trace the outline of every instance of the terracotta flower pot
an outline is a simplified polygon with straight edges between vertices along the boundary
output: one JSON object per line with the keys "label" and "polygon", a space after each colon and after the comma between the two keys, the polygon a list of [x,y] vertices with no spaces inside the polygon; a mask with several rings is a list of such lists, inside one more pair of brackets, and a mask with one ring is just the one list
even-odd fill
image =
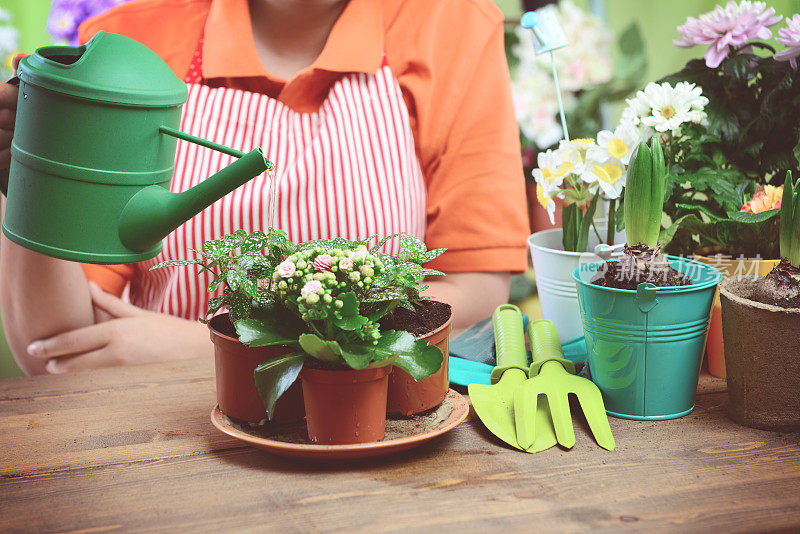
{"label": "terracotta flower pot", "polygon": [[546,230],[562,226],[562,212],[563,202],[560,198],[555,199],[556,207],[554,214],[554,223],[551,223],[546,209],[542,207],[537,198],[536,187],[536,182],[526,182],[526,191],[528,203],[528,209],[531,232],[534,233],[542,230]]}
{"label": "terracotta flower pot", "polygon": [[[217,400],[220,410],[229,417],[255,425],[266,420],[267,414],[255,384],[253,374],[256,367],[266,360],[292,352],[293,348],[285,346],[250,348],[240,343],[236,338],[227,313],[213,317],[208,323],[211,339],[215,347],[215,363]],[[300,386],[294,383],[277,402],[273,421],[278,423],[300,421],[304,415],[302,393]]]}
{"label": "terracotta flower pot", "polygon": [[[722,254],[722,249],[718,247],[707,247],[699,250],[693,255],[693,259],[712,266],[716,268],[722,272],[724,280],[736,275],[759,276],[766,275],[780,260],[767,260],[759,259],[753,260],[733,258],[729,255]],[[720,378],[726,378],[726,368],[723,339],[720,296],[718,291],[714,299],[706,348],[707,362],[709,373]]]}
{"label": "terracotta flower pot", "polygon": [[729,399],[728,411],[733,420],[746,426],[775,431],[800,431],[800,335],[800,310],[782,308],[753,301],[749,298],[757,281],[749,278],[731,278],[720,285],[723,337],[724,337]]}
{"label": "terracotta flower pot", "polygon": [[304,367],[300,375],[304,399],[309,440],[314,443],[326,445],[363,443],[383,440],[385,433],[387,389],[390,366],[359,370],[322,370]]}
{"label": "terracotta flower pot", "polygon": [[418,381],[400,368],[393,367],[389,378],[387,412],[396,413],[406,416],[426,411],[441,404],[449,390],[449,335],[451,330],[452,314],[452,309],[450,315],[444,324],[427,334],[417,337],[418,340],[425,340],[441,349],[444,357],[442,367],[435,373],[429,377]]}

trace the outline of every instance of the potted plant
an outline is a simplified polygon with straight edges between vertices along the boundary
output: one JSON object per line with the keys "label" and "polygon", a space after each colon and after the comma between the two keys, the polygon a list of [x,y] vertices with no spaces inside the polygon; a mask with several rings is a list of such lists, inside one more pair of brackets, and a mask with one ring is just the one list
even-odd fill
{"label": "potted plant", "polygon": [[[415,313],[429,309],[420,294],[424,277],[443,273],[423,268],[422,264],[435,258],[443,250],[427,251],[423,242],[402,234],[400,255],[393,256],[378,251],[392,235],[368,249],[365,242],[340,239],[303,243],[277,267],[269,285],[261,289],[262,301],[272,301],[273,305],[263,307],[250,318],[235,322],[240,341],[250,346],[266,346],[290,342],[297,345],[302,352],[270,359],[256,369],[255,378],[269,415],[275,403],[299,376],[303,388],[309,437],[312,442],[325,444],[367,442],[383,439],[390,367],[399,368],[415,380],[427,379],[443,367],[443,351],[407,331],[390,329],[399,322],[396,311],[406,309]],[[300,325],[283,320],[286,309],[302,321]],[[404,380],[406,397],[415,384]],[[449,306],[443,319],[450,321]]]}
{"label": "potted plant", "polygon": [[800,429],[800,339],[797,334],[800,330],[800,179],[793,187],[791,173],[787,173],[784,186],[780,214],[780,262],[765,276],[738,276],[729,278],[720,286],[723,334],[726,347],[726,358],[729,399],[728,411],[732,418],[740,424],[764,429],[793,431]]}
{"label": "potted plant", "polygon": [[[588,261],[599,261],[602,257],[590,252],[601,244],[614,245],[620,238],[616,202],[622,193],[627,173],[627,164],[638,140],[632,128],[623,124],[614,131],[603,131],[598,134],[598,139],[579,139],[561,142],[558,149],[539,153],[538,167],[533,170],[539,201],[553,220],[557,200],[563,200],[562,219],[563,227],[534,233],[529,240],[539,299],[544,317],[555,323],[562,342],[581,335],[576,289],[570,274],[575,267]],[[605,225],[596,224],[595,215],[601,194],[610,200],[609,216]]]}
{"label": "potted plant", "polygon": [[[208,290],[210,294],[207,313],[201,321],[208,325],[215,352],[215,373],[218,408],[229,417],[252,426],[263,424],[267,419],[267,414],[253,379],[255,368],[266,360],[293,352],[294,348],[288,344],[277,344],[265,347],[250,348],[240,343],[234,327],[235,322],[250,317],[254,309],[254,298],[258,296],[257,288],[259,280],[271,278],[275,268],[285,255],[294,251],[294,246],[281,231],[271,229],[266,233],[259,231],[248,234],[242,229],[219,239],[204,242],[195,259],[166,261],[151,268],[158,269],[194,265],[199,268],[198,275],[210,276]],[[304,413],[301,389],[296,386],[288,391],[272,414],[275,422],[288,422],[302,420]],[[228,313],[217,313],[225,308]]]}
{"label": "potted plant", "polygon": [[[534,233],[529,240],[543,316],[556,324],[562,342],[582,334],[575,286],[571,276],[572,271],[582,263],[608,259],[615,246],[624,243],[624,237],[619,233],[624,226],[621,203],[630,159],[637,145],[655,133],[667,145],[682,137],[684,131],[700,124],[705,120],[704,106],[708,103],[700,88],[684,81],[673,85],[650,83],[632,99],[627,99],[628,105],[615,129],[598,132],[596,139],[580,139],[569,142],[563,140],[558,149],[539,154],[538,168],[533,171],[540,203],[552,214],[556,208],[555,199],[563,199],[562,228]],[[598,201],[594,197],[608,199],[608,216],[604,226],[597,224],[595,218]],[[674,235],[681,221],[677,220],[667,226],[661,234],[660,242],[666,247]],[[601,258],[596,252],[606,252]]]}
{"label": "potted plant", "polygon": [[619,259],[577,267],[572,274],[577,285],[591,377],[603,393],[605,405],[610,414],[620,417],[645,420],[675,418],[689,413],[693,407],[712,299],[722,275],[715,269],[697,261],[663,255],[659,241],[665,184],[665,164],[658,136],[653,136],[650,147],[644,142],[640,143],[630,167],[624,204],[624,213],[627,242]]}
{"label": "potted plant", "polygon": [[[720,7],[697,18],[689,17],[684,25],[677,27],[681,38],[674,43],[681,47],[708,45],[704,59],[691,60],[679,71],[660,80],[673,84],[689,82],[700,88],[709,101],[704,111],[707,116],[700,122],[688,125],[665,144],[668,177],[665,221],[678,222],[679,228],[667,250],[674,254],[685,254],[720,268],[725,276],[743,272],[765,274],[778,262],[778,224],[774,200],[759,209],[740,209],[747,200],[780,199],[780,193],[775,194],[784,174],[800,157],[800,80],[795,73],[800,15],[796,14],[778,31],[777,41],[789,48],[779,52],[763,41],[773,35],[771,30],[782,18],[762,2],[729,3],[724,9]],[[718,295],[713,309],[707,349],[709,371],[716,376],[726,376]]]}

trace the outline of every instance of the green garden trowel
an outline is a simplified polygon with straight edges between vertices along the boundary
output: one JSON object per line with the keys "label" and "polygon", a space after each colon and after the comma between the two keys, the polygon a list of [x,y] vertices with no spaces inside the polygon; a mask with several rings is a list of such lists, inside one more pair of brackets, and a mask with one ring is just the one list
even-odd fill
{"label": "green garden trowel", "polygon": [[547,403],[542,403],[540,407],[529,411],[527,416],[531,418],[531,428],[536,428],[536,434],[525,447],[520,444],[517,437],[517,419],[514,405],[515,391],[528,379],[528,367],[522,314],[515,305],[501,305],[495,311],[492,317],[494,329],[496,352],[496,365],[491,376],[492,385],[469,384],[468,391],[473,407],[484,425],[496,436],[513,447],[531,452],[537,452],[552,447],[557,441]]}
{"label": "green garden trowel", "polygon": [[595,384],[588,379],[574,375],[574,364],[564,358],[555,325],[549,320],[531,321],[527,330],[533,357],[529,372],[530,379],[515,388],[513,410],[516,426],[518,446],[528,450],[536,445],[542,434],[552,432],[549,428],[543,431],[539,428],[541,400],[546,397],[558,443],[570,449],[575,443],[575,438],[568,397],[569,393],[576,395],[591,430],[598,444],[609,451],[615,449],[615,442],[610,428],[601,393]]}

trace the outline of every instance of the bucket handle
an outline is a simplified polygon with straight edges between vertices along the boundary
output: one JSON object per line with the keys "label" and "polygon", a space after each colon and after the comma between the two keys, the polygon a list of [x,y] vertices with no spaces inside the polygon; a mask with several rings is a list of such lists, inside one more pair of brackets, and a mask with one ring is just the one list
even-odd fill
{"label": "bucket handle", "polygon": [[[3,196],[7,196],[9,177],[9,168],[0,170],[0,191]],[[7,83],[18,87],[20,83],[19,76],[15,76],[6,82]]]}
{"label": "bucket handle", "polygon": [[651,283],[647,282],[643,282],[637,286],[635,299],[638,307],[645,314],[652,310],[658,303],[657,294],[658,287]]}

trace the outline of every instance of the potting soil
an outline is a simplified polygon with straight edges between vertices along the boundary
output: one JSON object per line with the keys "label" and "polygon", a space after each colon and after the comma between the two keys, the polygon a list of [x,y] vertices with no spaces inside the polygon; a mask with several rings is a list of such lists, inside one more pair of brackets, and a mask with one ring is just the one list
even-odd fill
{"label": "potting soil", "polygon": [[640,283],[648,282],[658,287],[686,286],[691,284],[691,278],[671,267],[665,255],[661,254],[660,245],[653,249],[641,243],[633,246],[625,245],[622,255],[618,261],[606,261],[598,270],[590,282],[595,285],[620,289],[635,290]]}
{"label": "potting soil", "polygon": [[420,337],[435,330],[444,324],[450,316],[450,311],[451,307],[447,304],[433,300],[425,300],[420,303],[413,312],[404,308],[397,308],[392,315],[381,320],[380,325],[382,331],[392,330],[405,331]]}

